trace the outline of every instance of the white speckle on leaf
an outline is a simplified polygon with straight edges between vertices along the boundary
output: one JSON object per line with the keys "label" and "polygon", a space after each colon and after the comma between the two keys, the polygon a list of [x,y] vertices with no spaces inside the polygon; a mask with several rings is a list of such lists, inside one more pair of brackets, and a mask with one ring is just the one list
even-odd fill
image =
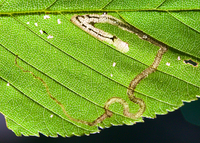
{"label": "white speckle on leaf", "polygon": [[43,34],[43,30],[38,31],[42,34]]}
{"label": "white speckle on leaf", "polygon": [[168,62],[165,64],[168,66],[170,66],[170,63]]}
{"label": "white speckle on leaf", "polygon": [[54,37],[51,35],[50,35],[46,38],[51,39]]}
{"label": "white speckle on leaf", "polygon": [[51,119],[53,116],[54,115],[50,115]]}
{"label": "white speckle on leaf", "polygon": [[59,18],[57,21],[58,24],[61,24],[61,20]]}
{"label": "white speckle on leaf", "polygon": [[30,22],[27,22],[27,24],[30,24]]}
{"label": "white speckle on leaf", "polygon": [[45,19],[49,19],[51,17],[49,15],[45,15],[44,18]]}
{"label": "white speckle on leaf", "polygon": [[180,56],[178,56],[177,60],[181,60]]}
{"label": "white speckle on leaf", "polygon": [[115,67],[116,65],[116,63],[114,61],[112,66]]}
{"label": "white speckle on leaf", "polygon": [[36,24],[35,22],[35,26],[38,26],[37,22]]}
{"label": "white speckle on leaf", "polygon": [[112,74],[109,76],[113,77],[113,74]]}
{"label": "white speckle on leaf", "polygon": [[10,83],[8,81],[7,86],[10,86]]}

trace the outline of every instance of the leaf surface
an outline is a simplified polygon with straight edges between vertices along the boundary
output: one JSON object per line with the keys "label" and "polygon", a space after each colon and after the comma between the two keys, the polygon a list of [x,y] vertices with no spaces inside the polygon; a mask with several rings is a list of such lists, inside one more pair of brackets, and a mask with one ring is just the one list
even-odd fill
{"label": "leaf surface", "polygon": [[[19,65],[45,81],[53,97],[60,101],[69,115],[74,118],[92,122],[97,118],[104,113],[104,105],[106,101],[112,97],[119,97],[125,100],[129,105],[131,113],[135,113],[140,109],[138,105],[130,101],[127,95],[127,89],[131,80],[145,69],[152,64],[159,47],[141,39],[136,35],[120,29],[112,25],[106,24],[96,24],[95,26],[105,31],[116,35],[129,44],[130,51],[124,54],[116,50],[114,46],[96,39],[73,24],[70,20],[74,14],[85,14],[95,13],[102,14],[105,10],[110,15],[123,20],[156,39],[166,44],[170,47],[163,57],[157,71],[151,74],[136,86],[135,96],[143,99],[146,105],[146,110],[142,116],[148,118],[155,118],[157,114],[167,114],[168,111],[173,111],[183,105],[183,101],[189,102],[196,99],[199,94],[200,81],[199,66],[195,67],[182,61],[186,59],[191,59],[197,63],[200,63],[199,52],[200,44],[199,21],[200,17],[199,8],[199,1],[190,2],[185,0],[180,3],[173,1],[152,0],[152,1],[127,0],[121,1],[117,0],[109,1],[65,1],[59,0],[39,1],[11,0],[9,1],[0,1],[0,68],[0,112],[4,114],[6,118],[8,128],[14,131],[16,135],[30,135],[39,136],[39,132],[45,135],[54,137],[58,134],[62,136],[82,135],[99,132],[98,126],[102,128],[124,124],[132,125],[136,122],[143,122],[142,117],[134,120],[123,115],[123,109],[121,105],[117,103],[113,104],[109,109],[114,113],[112,117],[106,119],[97,126],[89,126],[75,122],[66,117],[61,108],[55,101],[50,98],[43,83],[39,80],[33,77],[32,74],[23,72],[15,63],[16,54],[20,57],[17,60]],[[44,19],[44,15],[49,15],[50,19]],[[53,38],[47,39],[50,34]],[[170,67],[165,64],[170,62]],[[58,19],[62,22],[58,25]],[[114,68],[113,63],[117,63]],[[42,29],[43,34],[39,33]],[[181,60],[176,59],[180,56]]]}

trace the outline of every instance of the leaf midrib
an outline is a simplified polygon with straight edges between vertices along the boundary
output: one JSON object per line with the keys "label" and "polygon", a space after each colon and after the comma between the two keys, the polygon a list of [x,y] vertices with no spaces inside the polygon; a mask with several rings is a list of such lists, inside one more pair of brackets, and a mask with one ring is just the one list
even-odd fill
{"label": "leaf midrib", "polygon": [[145,12],[149,11],[166,12],[180,12],[185,11],[183,12],[190,11],[199,11],[200,9],[200,8],[196,9],[193,8],[189,9],[166,9],[168,10],[164,9],[159,9],[153,8],[155,9],[138,9],[122,10],[117,9],[109,10],[100,9],[84,10],[79,9],[81,10],[46,10],[44,9],[40,10],[24,11],[15,11],[9,12],[11,11],[5,12],[0,12],[0,15],[5,15],[9,16],[14,15],[20,15],[18,14],[24,15],[43,13],[50,13],[48,14],[55,13],[57,14],[62,13],[75,13],[80,12],[82,13],[87,12],[91,12],[91,11],[95,13],[98,12],[102,12],[102,13],[106,11],[107,12],[136,12],[136,11],[138,12],[147,11]]}

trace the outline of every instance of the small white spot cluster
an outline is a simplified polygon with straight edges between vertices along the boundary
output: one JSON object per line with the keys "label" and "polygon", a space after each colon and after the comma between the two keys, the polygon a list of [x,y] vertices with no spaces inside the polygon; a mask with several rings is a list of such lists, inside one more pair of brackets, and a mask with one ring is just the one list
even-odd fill
{"label": "small white spot cluster", "polygon": [[170,63],[168,62],[165,64],[168,66],[170,66]]}
{"label": "small white spot cluster", "polygon": [[111,66],[115,67],[116,66],[116,62],[113,62],[113,65]]}
{"label": "small white spot cluster", "polygon": [[30,24],[30,22],[27,22],[27,24]]}
{"label": "small white spot cluster", "polygon": [[[116,66],[116,62],[113,62],[112,66],[115,67]],[[109,75],[112,77],[113,77],[113,74]]]}
{"label": "small white spot cluster", "polygon": [[57,21],[58,24],[61,24],[61,20],[59,18]]}
{"label": "small white spot cluster", "polygon": [[50,35],[46,38],[48,39],[52,39],[53,37],[54,36]]}
{"label": "small white spot cluster", "polygon": [[44,18],[45,19],[49,19],[51,17],[49,15],[45,15]]}
{"label": "small white spot cluster", "polygon": [[39,26],[37,25],[39,24],[35,23],[34,22],[35,26]]}
{"label": "small white spot cluster", "polygon": [[180,56],[178,56],[177,60],[181,60]]}
{"label": "small white spot cluster", "polygon": [[43,30],[38,31],[42,34],[43,34]]}

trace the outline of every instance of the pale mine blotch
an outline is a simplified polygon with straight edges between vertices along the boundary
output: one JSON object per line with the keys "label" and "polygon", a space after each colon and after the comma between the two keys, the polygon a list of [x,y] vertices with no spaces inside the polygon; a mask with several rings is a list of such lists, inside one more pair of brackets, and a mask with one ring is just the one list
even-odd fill
{"label": "pale mine blotch", "polygon": [[10,83],[8,81],[7,86],[10,86]]}
{"label": "pale mine blotch", "polygon": [[43,30],[38,31],[42,34],[43,34]]}
{"label": "pale mine blotch", "polygon": [[35,26],[39,26],[37,25],[39,24],[35,23],[34,22]]}
{"label": "pale mine blotch", "polygon": [[54,36],[50,35],[46,38],[48,39],[52,39],[53,37]]}
{"label": "pale mine blotch", "polygon": [[61,24],[61,20],[59,18],[57,21],[58,24]]}
{"label": "pale mine blotch", "polygon": [[[123,53],[127,53],[129,50],[129,45],[128,43],[123,41],[114,35],[113,35],[95,27],[94,26],[95,23],[109,23],[109,24],[117,26],[122,29],[127,31],[131,31],[129,30],[127,30],[127,26],[125,23],[118,19],[112,16],[108,15],[106,14],[108,13],[104,13],[101,15],[96,14],[84,15],[74,15],[71,19],[71,21],[83,30],[101,41],[104,41],[115,46],[117,50]],[[122,25],[124,26],[121,26]]]}
{"label": "pale mine blotch", "polygon": [[49,19],[51,17],[49,15],[45,15],[44,18],[45,19]]}
{"label": "pale mine blotch", "polygon": [[170,66],[170,63],[168,62],[165,64],[168,66]]}
{"label": "pale mine blotch", "polygon": [[127,42],[125,42],[118,38],[118,39],[115,40],[113,44],[116,48],[118,50],[123,53],[127,53],[129,50],[129,46]]}
{"label": "pale mine blotch", "polygon": [[180,56],[178,56],[177,60],[181,60]]}

